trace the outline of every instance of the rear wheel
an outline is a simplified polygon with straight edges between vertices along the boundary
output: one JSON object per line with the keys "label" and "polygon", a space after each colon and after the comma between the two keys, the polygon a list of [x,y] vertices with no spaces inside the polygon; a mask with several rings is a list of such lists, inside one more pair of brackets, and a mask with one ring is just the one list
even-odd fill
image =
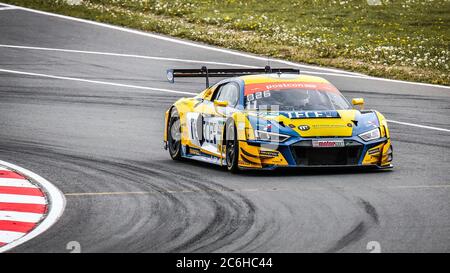
{"label": "rear wheel", "polygon": [[227,169],[231,172],[236,174],[239,170],[238,164],[239,154],[238,155],[239,144],[237,136],[237,133],[235,125],[233,121],[232,121],[227,124],[226,129],[226,159]]}
{"label": "rear wheel", "polygon": [[172,159],[177,160],[181,160],[181,128],[179,115],[175,107],[171,110],[168,129],[168,146],[170,155]]}

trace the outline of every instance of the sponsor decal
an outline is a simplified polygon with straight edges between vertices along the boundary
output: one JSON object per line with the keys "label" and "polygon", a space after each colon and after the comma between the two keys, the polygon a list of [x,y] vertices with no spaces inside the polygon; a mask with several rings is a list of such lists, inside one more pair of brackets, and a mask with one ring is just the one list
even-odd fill
{"label": "sponsor decal", "polygon": [[205,141],[211,144],[217,144],[217,138],[219,134],[219,127],[217,121],[210,119],[212,120],[207,120],[203,121],[203,136]]}
{"label": "sponsor decal", "polygon": [[190,113],[186,113],[186,122],[189,135],[189,139],[197,146],[211,145],[215,147],[214,152],[216,148],[217,150],[217,146],[220,142],[222,130],[221,129],[226,122],[221,118],[217,118],[202,114],[193,112],[188,112]]}
{"label": "sponsor decal", "polygon": [[312,146],[316,148],[323,148],[340,147],[344,147],[345,145],[344,140],[313,140],[312,142]]}
{"label": "sponsor decal", "polygon": [[332,128],[341,128],[346,127],[345,125],[335,124],[324,124],[322,125],[313,125],[313,128],[316,129]]}
{"label": "sponsor decal", "polygon": [[292,112],[280,112],[280,114],[286,117],[291,119],[312,118],[340,118],[339,112],[335,111],[294,111]]}
{"label": "sponsor decal", "polygon": [[277,157],[279,154],[279,152],[277,151],[260,151],[260,155],[262,156]]}
{"label": "sponsor decal", "polygon": [[289,124],[290,129],[291,128],[295,128],[296,126],[292,124]]}
{"label": "sponsor decal", "polygon": [[255,165],[248,162],[241,160],[238,161],[239,165],[244,166],[253,166]]}
{"label": "sponsor decal", "polygon": [[266,83],[246,83],[245,88],[244,95],[248,95],[253,94],[257,92],[263,92],[269,90],[279,90],[294,89],[317,90],[321,90],[335,92],[338,90],[334,86],[328,83],[306,82],[268,82]]}
{"label": "sponsor decal", "polygon": [[302,125],[298,126],[298,129],[302,131],[306,131],[310,129],[310,126],[306,125]]}
{"label": "sponsor decal", "polygon": [[256,99],[256,100],[260,99],[264,97],[270,97],[270,91],[266,90],[267,91],[260,92],[256,92],[248,95],[247,97],[247,101],[250,102]]}
{"label": "sponsor decal", "polygon": [[196,155],[200,155],[201,153],[199,149],[195,148],[189,147],[189,154]]}
{"label": "sponsor decal", "polygon": [[350,123],[347,124],[348,127],[352,127],[353,125]]}

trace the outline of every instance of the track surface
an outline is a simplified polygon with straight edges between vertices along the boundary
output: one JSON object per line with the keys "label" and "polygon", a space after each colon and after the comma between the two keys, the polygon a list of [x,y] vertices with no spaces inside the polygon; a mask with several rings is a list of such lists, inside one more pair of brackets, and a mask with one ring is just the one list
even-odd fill
{"label": "track surface", "polygon": [[[156,252],[188,251],[217,252],[241,251],[246,252],[367,252],[366,245],[369,241],[379,241],[383,252],[450,252],[450,185],[449,172],[450,133],[390,123],[395,151],[394,171],[372,172],[269,172],[232,175],[219,168],[195,162],[175,163],[162,148],[163,114],[167,107],[182,95],[178,94],[22,75],[0,72],[0,159],[18,164],[39,174],[53,183],[66,194],[67,204],[62,218],[44,234],[16,248],[13,252],[67,252],[66,246],[69,241],[79,241],[83,252]],[[0,44],[109,52],[265,66],[265,62],[73,21],[20,10],[1,10],[0,15]],[[172,86],[165,81],[165,69],[175,67],[199,67],[200,64],[62,52],[5,48],[0,47],[0,69],[5,69],[125,84],[196,92],[205,85],[201,80],[183,80]],[[365,97],[367,107],[379,110],[389,119],[450,129],[450,89],[394,82],[324,75],[348,97]]]}

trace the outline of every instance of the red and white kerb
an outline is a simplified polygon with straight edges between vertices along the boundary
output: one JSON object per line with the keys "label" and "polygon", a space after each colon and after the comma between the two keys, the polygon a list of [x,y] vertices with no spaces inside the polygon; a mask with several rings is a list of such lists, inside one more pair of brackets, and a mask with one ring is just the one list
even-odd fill
{"label": "red and white kerb", "polygon": [[0,247],[7,245],[21,238],[33,230],[45,217],[48,207],[48,199],[45,193],[37,186],[29,181],[27,178],[20,174],[0,165]]}

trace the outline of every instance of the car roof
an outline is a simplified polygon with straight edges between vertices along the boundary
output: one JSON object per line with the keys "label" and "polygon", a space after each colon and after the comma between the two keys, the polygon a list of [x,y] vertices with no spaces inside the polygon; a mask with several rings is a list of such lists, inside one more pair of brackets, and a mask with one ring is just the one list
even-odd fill
{"label": "car roof", "polygon": [[304,75],[294,74],[276,74],[266,74],[252,75],[242,76],[238,78],[244,82],[244,95],[248,95],[268,90],[296,89],[319,89],[325,91],[331,92],[335,92],[339,93],[338,89],[326,80],[320,77]]}
{"label": "car roof", "polygon": [[265,74],[249,75],[237,77],[243,80],[245,85],[249,84],[264,83],[290,82],[313,83],[319,83],[330,84],[326,79],[319,77],[306,75],[292,74],[286,74],[288,73],[282,74],[274,73],[272,74]]}

